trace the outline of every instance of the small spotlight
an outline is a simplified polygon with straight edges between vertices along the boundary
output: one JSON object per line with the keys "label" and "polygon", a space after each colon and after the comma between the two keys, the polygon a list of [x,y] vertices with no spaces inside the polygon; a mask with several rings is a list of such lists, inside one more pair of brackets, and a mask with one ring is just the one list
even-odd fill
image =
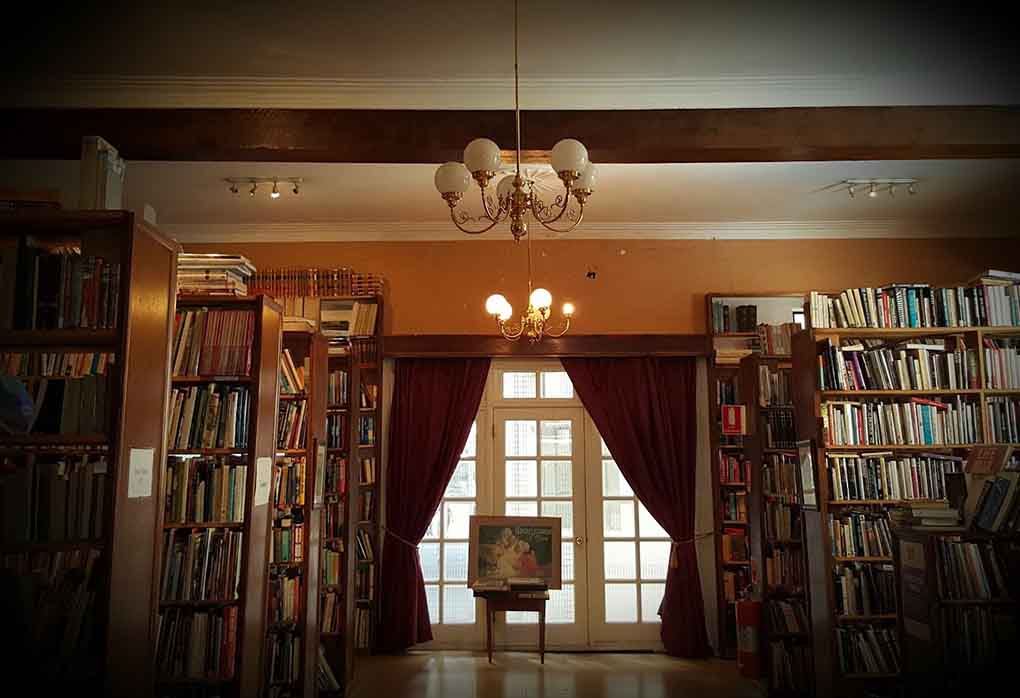
{"label": "small spotlight", "polygon": [[276,199],[280,198],[280,194],[277,182],[274,181],[273,187],[271,193],[271,198]]}
{"label": "small spotlight", "polygon": [[249,194],[252,198],[256,195],[257,189],[257,183],[253,182],[250,191],[249,189]]}
{"label": "small spotlight", "polygon": [[869,190],[868,197],[873,198],[877,197],[877,192],[876,187],[874,183],[871,183]]}
{"label": "small spotlight", "polygon": [[849,184],[848,189],[848,193],[850,197],[851,198],[855,198],[855,188],[853,184]]}
{"label": "small spotlight", "polygon": [[889,185],[889,190],[888,188],[889,196],[892,198],[896,197],[895,196],[895,189],[896,185],[894,183]]}
{"label": "small spotlight", "polygon": [[235,194],[239,194],[239,190],[236,183],[231,183],[230,189],[229,189],[231,193]]}
{"label": "small spotlight", "polygon": [[293,190],[292,190],[294,195],[298,195],[299,193],[299,183],[295,182],[293,186]]}
{"label": "small spotlight", "polygon": [[916,194],[916,190],[915,185],[914,183],[910,183],[908,186],[907,191],[909,195],[913,195]]}

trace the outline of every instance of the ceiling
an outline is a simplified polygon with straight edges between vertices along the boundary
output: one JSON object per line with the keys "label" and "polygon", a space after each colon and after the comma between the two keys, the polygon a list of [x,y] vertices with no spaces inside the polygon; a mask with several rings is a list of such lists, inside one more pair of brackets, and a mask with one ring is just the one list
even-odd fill
{"label": "ceiling", "polygon": [[[1018,232],[1009,215],[1020,195],[1020,162],[1013,160],[926,160],[881,162],[728,163],[647,165],[601,164],[597,189],[586,209],[585,220],[570,238],[735,238],[1014,235]],[[126,205],[139,211],[147,203],[156,211],[160,226],[183,241],[490,239],[501,232],[469,238],[452,228],[446,205],[433,188],[434,165],[358,164],[132,162],[127,165]],[[24,188],[54,188],[76,193],[79,166],[73,161],[9,161],[0,165],[0,189],[18,182]],[[913,177],[920,180],[916,196],[850,197],[837,184],[846,178]],[[224,177],[304,177],[298,197],[282,184],[282,197],[272,200],[266,186],[254,197],[230,192]],[[77,203],[65,194],[65,207]],[[550,173],[542,181],[556,182]]]}

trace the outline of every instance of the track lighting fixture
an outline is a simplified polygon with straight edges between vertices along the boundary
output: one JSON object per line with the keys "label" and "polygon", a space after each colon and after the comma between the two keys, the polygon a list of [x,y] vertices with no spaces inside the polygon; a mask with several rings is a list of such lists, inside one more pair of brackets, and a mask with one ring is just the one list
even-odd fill
{"label": "track lighting fixture", "polygon": [[878,197],[877,196],[876,186],[874,182],[870,185],[868,196],[872,198]]}
{"label": "track lighting fixture", "polygon": [[257,189],[257,183],[252,182],[251,188],[249,192],[250,196],[254,197],[256,193]]}
{"label": "track lighting fixture", "polygon": [[292,190],[294,195],[298,195],[299,193],[299,183],[295,182]]}
{"label": "track lighting fixture", "polygon": [[251,197],[255,197],[259,187],[262,184],[273,184],[270,193],[270,198],[275,200],[280,198],[282,193],[279,184],[280,182],[289,183],[292,187],[293,194],[298,195],[300,190],[299,187],[305,181],[300,177],[229,177],[222,180],[229,184],[229,192],[236,194],[239,192],[239,185],[250,186],[248,192]]}
{"label": "track lighting fixture", "polygon": [[237,183],[231,183],[231,185],[229,189],[233,194],[238,194],[239,190],[236,184]]}
{"label": "track lighting fixture", "polygon": [[272,199],[277,199],[281,196],[278,187],[278,182],[274,181],[272,190],[270,195]]}
{"label": "track lighting fixture", "polygon": [[859,187],[867,187],[867,194],[869,198],[877,198],[879,192],[886,191],[891,198],[895,198],[898,187],[905,186],[908,194],[913,195],[917,193],[917,186],[918,180],[911,178],[870,178],[866,179],[847,179],[829,188],[840,190],[845,188],[850,198],[855,198]]}
{"label": "track lighting fixture", "polygon": [[890,184],[888,191],[891,198],[895,198],[895,184]]}
{"label": "track lighting fixture", "polygon": [[912,181],[908,186],[907,189],[908,195],[912,195],[916,194],[916,190],[915,185]]}
{"label": "track lighting fixture", "polygon": [[848,185],[848,191],[850,198],[854,198],[855,196],[855,188],[853,184]]}

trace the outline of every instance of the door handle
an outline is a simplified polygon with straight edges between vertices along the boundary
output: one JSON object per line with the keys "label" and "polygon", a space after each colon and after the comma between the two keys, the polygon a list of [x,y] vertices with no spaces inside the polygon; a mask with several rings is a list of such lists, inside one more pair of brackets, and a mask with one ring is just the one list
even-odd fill
{"label": "door handle", "polygon": [[582,537],[579,536],[575,538],[575,544],[579,546],[583,545],[583,541],[584,542]]}

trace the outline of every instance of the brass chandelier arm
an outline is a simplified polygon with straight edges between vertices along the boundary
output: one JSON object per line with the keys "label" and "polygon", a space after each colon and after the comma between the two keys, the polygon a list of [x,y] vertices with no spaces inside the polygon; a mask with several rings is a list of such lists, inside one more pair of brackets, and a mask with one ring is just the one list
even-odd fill
{"label": "brass chandelier arm", "polygon": [[510,324],[499,319],[497,319],[498,327],[503,337],[510,341],[518,341],[523,336],[525,328],[523,322],[515,328]]}
{"label": "brass chandelier arm", "polygon": [[[547,229],[556,233],[566,233],[571,231],[582,222],[584,213],[584,204],[579,204],[579,211],[576,219],[572,220],[570,224],[565,228],[558,228],[551,225],[539,218],[535,218]],[[557,220],[559,216],[557,218],[552,220]]]}
{"label": "brass chandelier arm", "polygon": [[[490,220],[490,224],[479,230],[472,230],[463,226],[459,220],[455,209],[452,205],[450,208],[450,214],[451,220],[459,230],[465,233],[473,235],[481,234],[487,232],[497,225],[500,221],[491,217],[486,214],[485,219]],[[464,215],[464,220],[481,220]]]}
{"label": "brass chandelier arm", "polygon": [[570,326],[570,317],[566,317],[564,320],[564,323],[562,327],[559,331],[552,331],[545,328],[544,334],[550,337],[554,338],[558,338],[563,336],[569,330]]}
{"label": "brass chandelier arm", "polygon": [[484,212],[485,212],[485,217],[494,222],[502,221],[506,216],[509,207],[503,204],[503,202],[497,202],[498,206],[494,214],[490,209],[490,200],[486,195],[486,188],[480,188],[480,196]]}
{"label": "brass chandelier arm", "polygon": [[[557,195],[556,199],[552,205],[547,206],[536,193],[532,192],[532,214],[536,220],[545,225],[557,222],[563,216],[567,210],[570,202],[570,191],[569,186],[565,185],[565,191],[563,195]],[[562,202],[558,214],[551,218],[543,219],[539,211],[554,210],[558,202]]]}

